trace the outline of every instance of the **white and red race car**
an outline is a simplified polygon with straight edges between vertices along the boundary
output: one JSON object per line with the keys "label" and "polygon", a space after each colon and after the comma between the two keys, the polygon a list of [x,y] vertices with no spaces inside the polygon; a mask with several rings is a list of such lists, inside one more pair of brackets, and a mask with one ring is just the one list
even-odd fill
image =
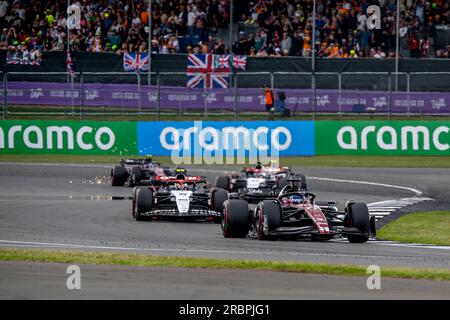
{"label": "white and red race car", "polygon": [[221,223],[221,214],[224,202],[229,198],[226,190],[211,187],[205,177],[197,176],[189,176],[183,173],[173,176],[155,176],[151,181],[150,186],[144,187],[134,187],[132,194],[132,215],[137,220],[173,219],[186,221],[191,220],[211,220],[217,223]]}
{"label": "white and red race car", "polygon": [[243,194],[253,190],[259,189],[264,190],[275,188],[280,190],[285,186],[289,184],[287,180],[291,179],[295,179],[298,187],[304,190],[307,190],[307,184],[305,175],[294,173],[290,167],[283,166],[279,166],[276,162],[272,162],[269,166],[264,166],[259,163],[254,167],[244,167],[240,173],[229,176],[220,176],[216,177],[216,187],[224,189],[234,193],[238,193]]}

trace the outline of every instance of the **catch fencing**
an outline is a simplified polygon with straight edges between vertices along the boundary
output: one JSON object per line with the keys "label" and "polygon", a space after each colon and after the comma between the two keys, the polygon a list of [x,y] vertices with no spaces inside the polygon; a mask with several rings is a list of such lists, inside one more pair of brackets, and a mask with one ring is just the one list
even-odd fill
{"label": "catch fencing", "polygon": [[[82,118],[88,115],[153,115],[159,120],[161,116],[167,114],[176,115],[197,114],[207,118],[211,115],[232,114],[236,121],[241,114],[256,114],[266,112],[263,86],[268,86],[273,89],[276,110],[289,109],[293,115],[310,114],[313,118],[319,114],[341,114],[420,115],[450,115],[450,72],[391,73],[383,72],[318,72],[314,74],[309,72],[241,72],[228,75],[229,88],[211,89],[186,88],[187,76],[185,72],[167,72],[135,74],[120,72],[92,72],[76,73],[72,81],[68,81],[66,72],[10,72],[0,74],[0,80],[4,119],[16,114],[42,114],[69,115]],[[215,74],[206,74],[205,79],[214,78]]]}

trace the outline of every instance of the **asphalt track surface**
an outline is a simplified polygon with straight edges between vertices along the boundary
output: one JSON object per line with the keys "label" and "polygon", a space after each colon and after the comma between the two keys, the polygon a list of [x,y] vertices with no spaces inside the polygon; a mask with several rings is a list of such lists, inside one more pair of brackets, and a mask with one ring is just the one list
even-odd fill
{"label": "asphalt track surface", "polygon": [[[365,244],[351,244],[345,241],[320,242],[302,241],[260,241],[245,239],[224,239],[219,225],[213,223],[153,222],[136,222],[130,214],[130,187],[110,187],[109,166],[89,165],[0,164],[0,246],[7,247],[55,248],[88,251],[106,251],[160,255],[312,262],[431,268],[450,268],[450,250],[417,246],[403,246],[385,242],[371,241]],[[419,190],[426,196],[436,199],[435,207],[441,209],[448,207],[450,169],[346,168],[306,168],[298,171],[312,177],[308,182],[310,190],[316,192],[319,200],[338,200],[341,207],[349,198],[367,203],[418,195],[409,189],[390,187],[385,185],[402,186]],[[166,298],[194,298],[217,297],[226,298],[235,296],[234,288],[248,284],[250,290],[257,289],[257,275],[253,278],[245,275],[244,271],[236,271],[244,282],[223,282],[223,288],[207,281],[221,276],[233,278],[235,271],[197,271],[191,271],[192,279],[199,278],[197,289],[183,289],[183,285],[190,286],[176,277],[167,277],[167,289],[164,293]],[[391,297],[408,297],[401,284],[426,288],[411,298],[450,297],[448,283],[432,286],[430,282],[399,280],[391,280]],[[332,298],[350,283],[361,278],[331,277],[300,275],[305,282],[323,282],[323,289],[310,296]],[[11,278],[21,282],[20,269],[16,264],[2,263],[0,267],[1,286],[4,298],[20,296],[20,290],[3,290],[13,287]],[[189,167],[190,173],[206,175],[209,180],[214,181],[214,177],[222,171],[238,170],[238,167],[222,166]],[[91,267],[94,277],[104,268],[108,270],[112,284],[117,286],[121,280],[114,281],[114,276],[125,279],[126,269],[118,267]],[[32,264],[21,267],[44,275],[56,267],[52,264]],[[103,295],[95,290],[84,297],[113,298],[118,296],[109,293],[109,286],[104,286]],[[138,283],[144,271],[131,268],[129,277]],[[28,281],[29,294],[24,290],[25,298],[40,296],[30,288],[37,285],[35,281]],[[267,297],[271,292],[275,295],[284,290],[282,285],[275,286],[259,297]],[[290,282],[289,276],[283,273],[270,273],[271,278]],[[154,268],[151,276],[164,278],[167,270]],[[326,290],[327,283],[336,285],[334,290]],[[349,182],[340,180],[378,183],[383,185]],[[307,294],[308,290],[302,287],[298,293]],[[141,285],[142,290],[135,294],[141,297],[145,290]],[[53,282],[50,274],[44,281]],[[56,292],[49,290],[49,299]],[[361,290],[366,290],[364,279]],[[359,297],[357,289],[352,295]],[[179,287],[175,285],[176,281],[181,281]],[[441,288],[447,294],[442,296]],[[144,298],[158,298],[151,295]],[[116,197],[123,200],[111,200]]]}
{"label": "asphalt track surface", "polygon": [[145,299],[172,300],[172,299],[203,300],[220,299],[247,300],[252,299],[256,300],[325,299],[448,299],[450,292],[450,286],[444,282],[417,280],[412,281],[399,279],[381,278],[381,289],[368,290],[366,284],[367,279],[363,277],[348,277],[261,271],[237,270],[225,270],[170,268],[154,268],[119,266],[112,267],[101,265],[81,265],[81,290],[67,290],[66,285],[67,275],[67,264],[32,263],[0,261],[0,299],[130,299],[134,300]]}

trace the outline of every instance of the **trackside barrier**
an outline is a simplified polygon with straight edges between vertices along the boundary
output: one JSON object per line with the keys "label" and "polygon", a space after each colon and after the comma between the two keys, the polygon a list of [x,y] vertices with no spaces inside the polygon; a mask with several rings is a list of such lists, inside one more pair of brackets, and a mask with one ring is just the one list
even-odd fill
{"label": "trackside barrier", "polygon": [[3,120],[0,123],[0,154],[58,154],[81,155],[144,155],[186,157],[195,156],[226,157],[259,157],[333,155],[435,155],[450,155],[450,121],[253,121],[237,123],[233,121],[155,122],[111,122],[77,121]]}
{"label": "trackside barrier", "polygon": [[[63,72],[11,72],[2,74],[2,87],[3,119],[7,118],[9,114],[66,114],[82,119],[86,115],[131,115],[142,114],[153,115],[159,121],[161,114],[177,114],[181,116],[187,113],[201,115],[206,119],[212,114],[233,114],[236,121],[242,113],[265,113],[265,101],[263,85],[273,88],[276,102],[281,101],[294,114],[353,114],[360,105],[363,113],[383,115],[450,115],[450,72],[416,73],[359,72],[317,72],[313,74],[309,72],[242,72],[223,74],[228,80],[228,87],[211,89],[186,87],[188,79],[185,72],[169,72],[151,73],[152,83],[148,82],[148,72],[139,75],[123,72],[94,72],[76,73],[71,82],[66,82],[67,74]],[[210,72],[204,79],[217,79]]]}
{"label": "trackside barrier", "polygon": [[136,122],[108,122],[86,121],[52,121],[30,120],[2,120],[0,123],[0,154],[59,154],[82,155],[118,155],[137,154],[136,141]]}

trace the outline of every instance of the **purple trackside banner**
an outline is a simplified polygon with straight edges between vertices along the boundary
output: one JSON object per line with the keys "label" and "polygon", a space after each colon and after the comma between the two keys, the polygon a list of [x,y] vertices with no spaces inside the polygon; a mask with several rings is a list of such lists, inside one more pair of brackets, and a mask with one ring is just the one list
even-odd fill
{"label": "purple trackside banner", "polygon": [[[407,113],[409,104],[409,111],[413,113],[436,114],[450,114],[450,93],[412,92],[408,95],[404,92],[392,93],[390,97],[388,92],[345,90],[340,93],[336,90],[327,90],[317,89],[316,94],[316,112],[353,112],[359,107],[366,111],[381,112],[388,112],[389,103],[392,98],[392,113]],[[141,106],[143,110],[155,110],[157,105],[157,87],[142,86],[139,94],[137,85],[129,84],[110,84],[88,83],[84,85],[84,106],[99,107],[138,108],[139,95],[141,99]],[[72,85],[65,83],[8,82],[8,104],[21,105],[58,105],[65,106],[81,104],[81,84],[73,84],[74,91],[70,90]],[[169,87],[165,86],[160,88],[160,110],[170,109],[187,110],[191,109],[226,110],[234,110],[235,92],[234,88],[226,89],[217,89],[205,91],[201,89],[190,89],[183,87]],[[286,95],[285,106],[293,111],[312,112],[312,105],[313,93],[311,89],[274,89],[276,99],[278,91],[284,91]],[[239,88],[237,92],[238,101],[237,105],[238,111],[265,111],[263,89],[247,89]],[[0,96],[4,95],[0,89]]]}

